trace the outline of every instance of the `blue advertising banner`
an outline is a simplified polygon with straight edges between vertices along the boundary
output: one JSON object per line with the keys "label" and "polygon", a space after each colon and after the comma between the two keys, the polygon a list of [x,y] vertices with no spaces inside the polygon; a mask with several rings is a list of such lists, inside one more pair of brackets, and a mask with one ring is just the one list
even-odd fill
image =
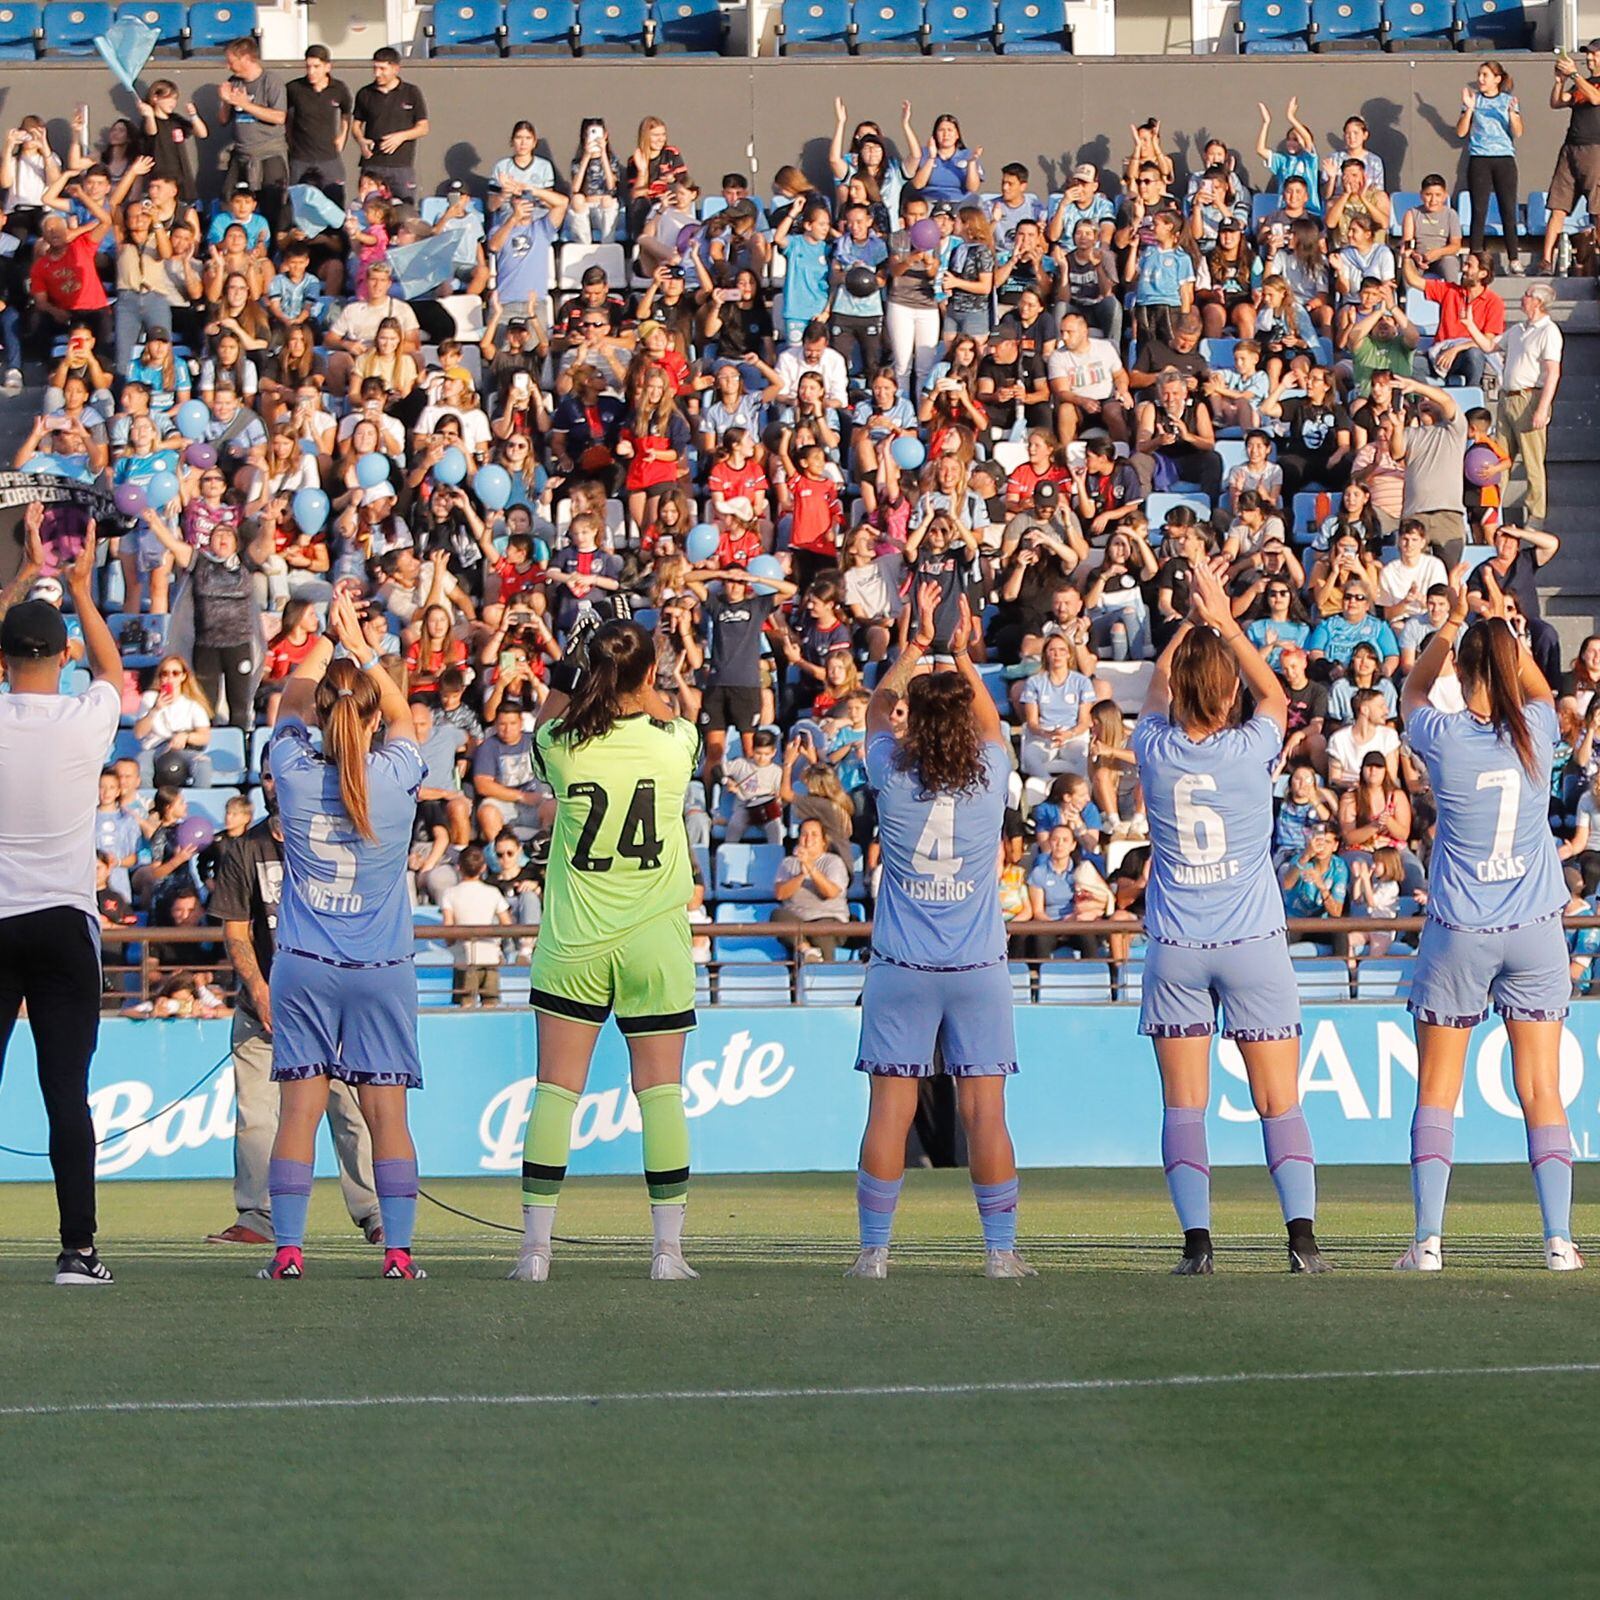
{"label": "blue advertising banner", "polygon": [[[867,1099],[865,1081],[853,1071],[858,1019],[853,1009],[706,1009],[689,1043],[685,1086],[694,1168],[701,1173],[852,1169]],[[1157,1159],[1159,1099],[1151,1051],[1137,1035],[1134,1007],[1085,1005],[1019,1008],[1016,1019],[1022,1071],[1007,1090],[1019,1160],[1025,1166],[1143,1166]],[[228,1051],[229,1023],[114,1020],[102,1025],[90,1099],[102,1146],[97,1170],[103,1178],[209,1178],[230,1176],[234,1102],[228,1067],[191,1095],[184,1092]],[[535,1018],[529,1012],[424,1015],[419,1022],[427,1088],[412,1099],[412,1119],[424,1172],[436,1176],[516,1175],[534,1086]],[[1409,1020],[1399,1006],[1352,1005],[1306,1008],[1301,1087],[1321,1162],[1404,1164],[1415,1089],[1415,1050]],[[1486,1022],[1473,1037],[1457,1132],[1457,1161],[1510,1163],[1526,1157],[1504,1028]],[[641,1164],[637,1105],[627,1088],[626,1046],[608,1029],[576,1115],[572,1174],[635,1174]],[[1578,1159],[1600,1159],[1600,1001],[1575,1003],[1564,1037],[1561,1080]],[[1216,1165],[1259,1162],[1260,1136],[1237,1051],[1224,1043],[1213,1075],[1211,1153]],[[0,1144],[42,1151],[46,1136],[29,1032],[22,1026],[13,1038],[0,1100]],[[0,1182],[46,1177],[44,1161],[0,1153]]]}

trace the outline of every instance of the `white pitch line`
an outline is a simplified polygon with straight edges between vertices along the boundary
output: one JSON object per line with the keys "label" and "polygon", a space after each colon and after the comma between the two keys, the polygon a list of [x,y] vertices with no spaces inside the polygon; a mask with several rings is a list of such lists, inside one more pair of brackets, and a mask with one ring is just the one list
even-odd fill
{"label": "white pitch line", "polygon": [[761,1402],[792,1400],[957,1397],[992,1395],[1030,1395],[1196,1388],[1265,1384],[1600,1374],[1600,1362],[1455,1368],[1367,1369],[1312,1372],[1265,1372],[976,1382],[972,1383],[695,1389],[600,1393],[484,1395],[381,1395],[220,1400],[132,1401],[0,1406],[0,1418],[167,1413],[214,1413],[373,1409],[411,1407],[552,1407],[650,1403]]}

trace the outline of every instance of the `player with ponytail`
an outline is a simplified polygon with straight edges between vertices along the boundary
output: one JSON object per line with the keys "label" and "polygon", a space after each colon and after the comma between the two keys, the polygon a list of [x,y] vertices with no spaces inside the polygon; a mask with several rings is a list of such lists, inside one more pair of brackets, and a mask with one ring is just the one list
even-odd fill
{"label": "player with ponytail", "polygon": [[[352,602],[341,594],[330,606],[330,636],[319,637],[284,689],[270,747],[283,839],[284,877],[270,987],[274,1080],[281,1085],[280,1119],[268,1175],[276,1253],[262,1278],[300,1279],[317,1130],[327,1109],[330,1079],[353,1085],[371,1133],[375,1184],[385,1237],[384,1278],[409,1281],[426,1275],[410,1259],[419,1175],[406,1115],[405,1090],[422,1086],[416,1029],[417,998],[407,860],[423,766],[406,697],[367,642]],[[310,738],[312,725],[321,730],[320,752]],[[348,654],[333,661],[335,640]]]}
{"label": "player with ponytail", "polygon": [[[1436,837],[1430,860],[1428,906],[1409,999],[1418,1045],[1418,1101],[1411,1133],[1415,1234],[1398,1270],[1441,1271],[1443,1220],[1453,1157],[1455,1108],[1462,1089],[1471,1031],[1493,1008],[1504,1021],[1512,1057],[1514,1086],[1526,1120],[1529,1158],[1542,1217],[1547,1267],[1572,1271],[1585,1265],[1571,1238],[1572,1147],[1559,1084],[1560,1046],[1571,986],[1561,914],[1569,898],[1548,817],[1552,759],[1559,732],[1552,689],[1505,619],[1504,597],[1490,568],[1483,568],[1487,615],[1468,629],[1466,595],[1453,591],[1451,612],[1407,676],[1402,699],[1406,741],[1427,769],[1437,811]],[[1453,654],[1464,710],[1438,711],[1429,696]]]}
{"label": "player with ponytail", "polygon": [[685,1035],[695,1027],[695,979],[687,911],[693,885],[683,814],[686,789],[699,758],[700,737],[692,724],[676,717],[655,687],[656,647],[651,635],[629,621],[604,623],[589,639],[583,671],[558,663],[534,734],[534,755],[557,798],[540,930],[530,971],[530,1002],[538,1014],[538,1082],[525,1140],[523,1168],[524,1238],[512,1279],[539,1283],[549,1278],[554,1217],[570,1153],[573,1124],[600,1029],[612,1013],[628,1045],[654,1235],[650,1278],[680,1281],[698,1276],[684,1260],[681,1239],[689,1176],[689,1139],[681,1089]]}

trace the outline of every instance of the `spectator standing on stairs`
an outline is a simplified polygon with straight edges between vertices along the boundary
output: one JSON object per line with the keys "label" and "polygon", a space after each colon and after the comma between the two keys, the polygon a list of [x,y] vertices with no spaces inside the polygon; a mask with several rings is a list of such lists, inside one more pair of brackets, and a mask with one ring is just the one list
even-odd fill
{"label": "spectator standing on stairs", "polygon": [[1528,485],[1520,519],[1527,526],[1542,527],[1547,513],[1546,454],[1547,432],[1560,379],[1564,340],[1561,330],[1548,313],[1555,293],[1548,283],[1531,283],[1525,288],[1520,301],[1527,322],[1507,329],[1504,335],[1504,372],[1498,419],[1500,434],[1514,461],[1520,456]]}
{"label": "spectator standing on stairs", "polygon": [[1557,245],[1567,218],[1579,198],[1586,198],[1592,216],[1600,217],[1600,37],[1585,44],[1583,73],[1569,54],[1558,54],[1554,64],[1555,75],[1549,102],[1552,109],[1569,108],[1569,125],[1548,187],[1547,204],[1549,213],[1539,270],[1548,275],[1554,272]]}

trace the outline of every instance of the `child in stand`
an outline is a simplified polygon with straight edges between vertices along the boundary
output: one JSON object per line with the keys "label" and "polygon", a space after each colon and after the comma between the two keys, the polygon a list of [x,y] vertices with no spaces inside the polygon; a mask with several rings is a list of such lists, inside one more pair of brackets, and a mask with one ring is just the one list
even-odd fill
{"label": "child in stand", "polygon": [[[1369,918],[1391,920],[1396,917],[1401,888],[1404,878],[1404,863],[1399,851],[1392,847],[1382,847],[1373,852],[1371,862],[1357,856],[1352,862],[1352,904]],[[1349,950],[1352,955],[1368,954],[1374,957],[1384,957],[1393,943],[1395,935],[1388,931],[1349,936]]]}
{"label": "child in stand", "polygon": [[383,260],[388,253],[393,217],[387,202],[380,193],[368,193],[362,201],[360,209],[363,222],[358,222],[352,217],[346,224],[346,230],[355,252],[354,277],[354,292],[357,299],[364,296],[368,271],[375,262]]}
{"label": "child in stand", "polygon": [[[838,707],[843,720],[829,720],[828,727],[831,731],[825,754],[845,790],[853,796],[868,785],[864,759],[866,732],[866,711],[871,697],[864,687],[857,687],[842,697]],[[830,661],[841,652],[833,652]]]}
{"label": "child in stand", "polygon": [[779,795],[783,774],[775,759],[778,745],[777,736],[768,728],[759,728],[748,737],[750,756],[725,760],[723,766],[723,784],[733,796],[733,807],[724,837],[729,842],[741,841],[751,821],[761,825],[767,844],[782,843],[782,805]]}
{"label": "child in stand", "polygon": [[1102,831],[1109,831],[1113,837],[1144,837],[1148,832],[1135,756],[1130,748],[1122,712],[1116,701],[1107,699],[1096,702],[1091,711],[1090,766],[1091,793],[1100,815]]}
{"label": "child in stand", "polygon": [[1249,430],[1257,427],[1258,406],[1269,396],[1270,385],[1267,375],[1261,368],[1261,345],[1253,339],[1241,339],[1235,344],[1232,371],[1213,370],[1206,384],[1206,395],[1217,424]]}
{"label": "child in stand", "polygon": [[[444,892],[440,902],[445,926],[511,925],[512,919],[507,903],[500,890],[484,882],[488,862],[482,847],[474,843],[461,850],[458,865],[462,880]],[[454,969],[452,1004],[461,1007],[498,1005],[500,994],[499,971],[502,947],[497,939],[466,939],[453,943]]]}
{"label": "child in stand", "polygon": [[1475,485],[1469,478],[1464,487],[1465,506],[1475,543],[1492,543],[1494,529],[1500,524],[1504,483],[1511,469],[1511,460],[1506,447],[1492,434],[1492,414],[1485,406],[1468,409],[1465,418],[1468,430],[1467,451],[1483,446],[1494,453],[1498,463],[1487,481]]}

